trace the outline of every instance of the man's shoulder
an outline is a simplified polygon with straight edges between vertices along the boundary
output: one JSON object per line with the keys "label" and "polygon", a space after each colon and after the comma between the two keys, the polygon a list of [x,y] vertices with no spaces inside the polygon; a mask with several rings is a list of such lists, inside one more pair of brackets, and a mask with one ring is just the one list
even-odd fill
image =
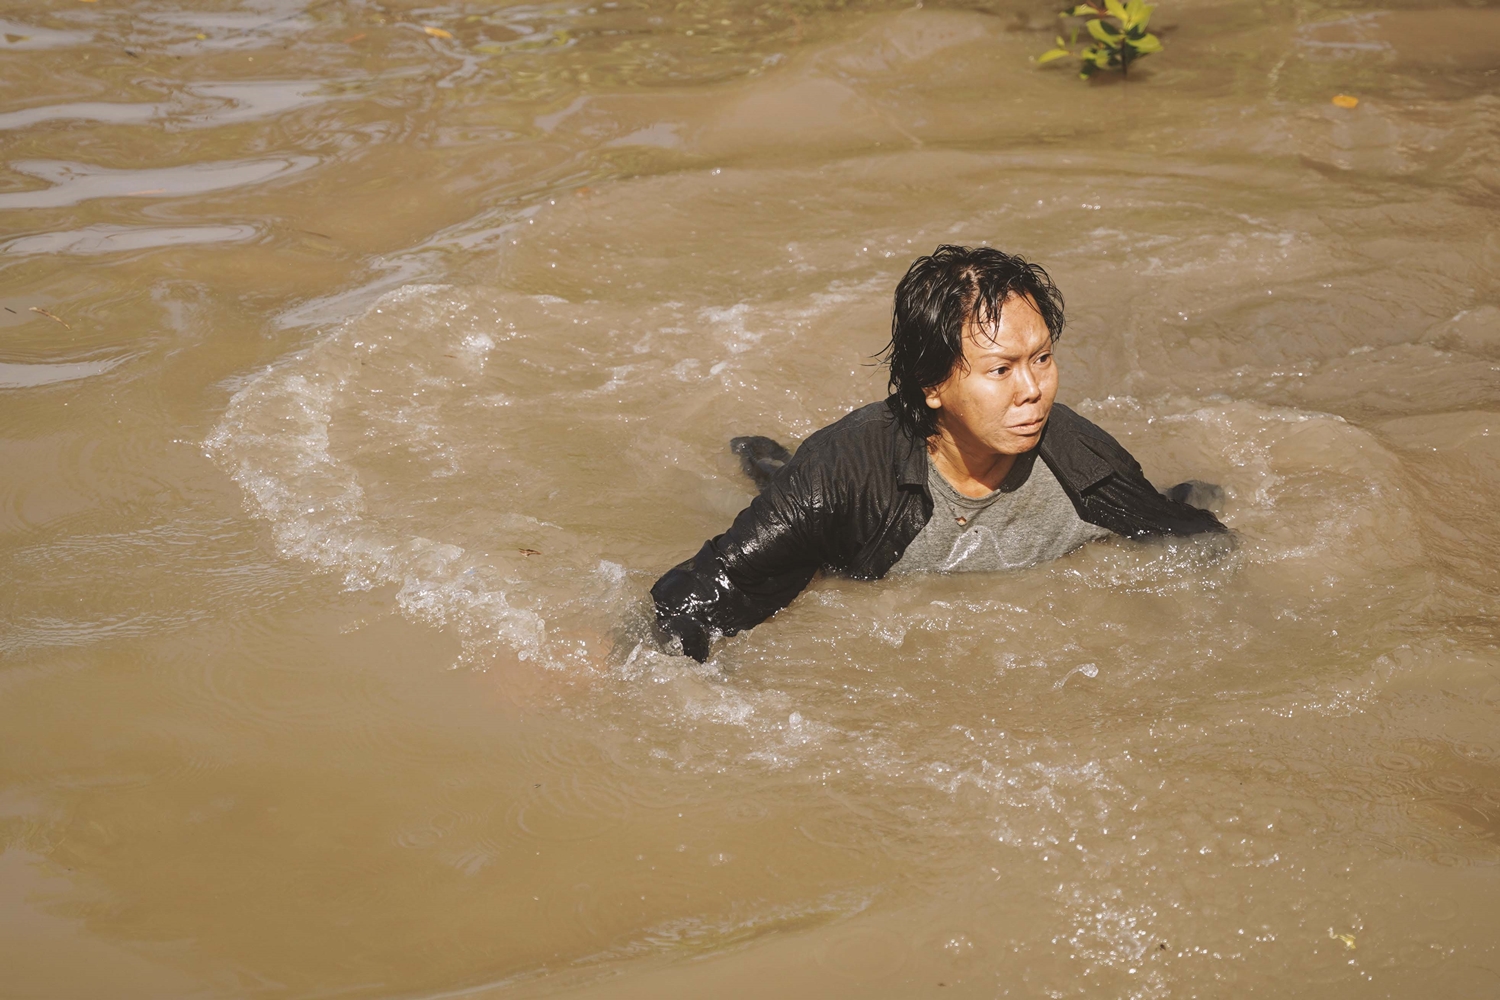
{"label": "man's shoulder", "polygon": [[1063,432],[1063,436],[1074,438],[1083,438],[1118,449],[1124,450],[1118,441],[1105,430],[1064,404],[1054,402],[1049,419],[1049,430],[1054,429]]}
{"label": "man's shoulder", "polygon": [[1102,480],[1112,472],[1131,472],[1139,469],[1132,455],[1109,433],[1066,405],[1053,403],[1042,445],[1042,454],[1059,478],[1076,490],[1083,490]]}
{"label": "man's shoulder", "polygon": [[859,407],[809,436],[799,447],[789,465],[794,476],[808,477],[831,495],[866,495],[861,491],[893,489],[912,474],[902,471],[913,464],[911,443],[889,406],[882,400]]}
{"label": "man's shoulder", "polygon": [[894,443],[899,430],[895,417],[884,399],[859,407],[810,435],[798,450],[811,448],[816,451],[825,449],[838,450],[853,446],[877,447]]}

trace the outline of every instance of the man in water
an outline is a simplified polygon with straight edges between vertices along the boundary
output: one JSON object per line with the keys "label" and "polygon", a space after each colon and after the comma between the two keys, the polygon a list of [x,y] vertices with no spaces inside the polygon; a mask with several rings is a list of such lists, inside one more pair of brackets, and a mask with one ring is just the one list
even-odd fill
{"label": "man in water", "polygon": [[944,246],[914,262],[896,289],[891,339],[883,355],[889,370],[889,398],[863,407],[811,435],[724,533],[706,542],[695,556],[666,573],[652,589],[658,625],[688,656],[705,661],[713,637],[752,628],[790,603],[820,569],[866,580],[893,573],[993,571],[1026,567],[1057,558],[1088,542],[1115,534],[1134,539],[1227,531],[1212,513],[1189,504],[1194,484],[1184,484],[1163,495],[1153,487],[1131,455],[1110,435],[1056,400],[1058,373],[1052,349],[1063,328],[1063,298],[1042,267],[994,249]]}

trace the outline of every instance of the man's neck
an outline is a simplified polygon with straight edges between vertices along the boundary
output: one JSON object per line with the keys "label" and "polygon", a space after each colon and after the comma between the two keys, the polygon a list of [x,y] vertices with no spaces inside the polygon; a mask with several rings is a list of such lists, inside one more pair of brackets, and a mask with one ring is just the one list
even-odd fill
{"label": "man's neck", "polygon": [[941,430],[927,440],[927,450],[931,463],[957,492],[968,497],[983,497],[999,488],[1013,467],[1017,456],[997,453],[981,447],[966,447],[945,431]]}

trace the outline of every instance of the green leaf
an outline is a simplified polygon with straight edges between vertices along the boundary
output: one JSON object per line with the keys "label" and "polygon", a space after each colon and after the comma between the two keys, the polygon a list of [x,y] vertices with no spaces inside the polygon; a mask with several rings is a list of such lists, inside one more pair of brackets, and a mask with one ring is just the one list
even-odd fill
{"label": "green leaf", "polygon": [[1092,36],[1099,41],[1108,45],[1116,44],[1121,34],[1119,29],[1105,21],[1099,20],[1092,20],[1087,22],[1087,29]]}
{"label": "green leaf", "polygon": [[1070,11],[1071,16],[1088,16],[1097,15],[1099,12],[1097,8],[1089,4],[1080,4]]}
{"label": "green leaf", "polygon": [[1154,35],[1148,34],[1137,40],[1133,40],[1129,43],[1134,50],[1141,54],[1153,53],[1161,51],[1162,45],[1158,37]]}
{"label": "green leaf", "polygon": [[1125,6],[1126,16],[1121,19],[1125,30],[1144,30],[1150,19],[1154,6],[1145,3],[1141,0],[1133,0]]}
{"label": "green leaf", "polygon": [[1037,64],[1043,64],[1072,55],[1066,48],[1055,48],[1044,53],[1036,58]]}
{"label": "green leaf", "polygon": [[1110,15],[1122,21],[1126,20],[1126,9],[1121,0],[1104,0],[1106,9]]}
{"label": "green leaf", "polygon": [[1055,43],[1057,48],[1066,49],[1068,44],[1060,35],[1056,37]]}

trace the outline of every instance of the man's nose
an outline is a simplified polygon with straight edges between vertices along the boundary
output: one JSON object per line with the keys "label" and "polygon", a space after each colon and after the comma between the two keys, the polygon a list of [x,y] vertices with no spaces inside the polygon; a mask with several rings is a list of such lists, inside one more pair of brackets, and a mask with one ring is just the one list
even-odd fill
{"label": "man's nose", "polygon": [[1039,381],[1029,365],[1021,365],[1016,370],[1018,378],[1016,386],[1016,401],[1022,403],[1028,403],[1039,399],[1041,395]]}

